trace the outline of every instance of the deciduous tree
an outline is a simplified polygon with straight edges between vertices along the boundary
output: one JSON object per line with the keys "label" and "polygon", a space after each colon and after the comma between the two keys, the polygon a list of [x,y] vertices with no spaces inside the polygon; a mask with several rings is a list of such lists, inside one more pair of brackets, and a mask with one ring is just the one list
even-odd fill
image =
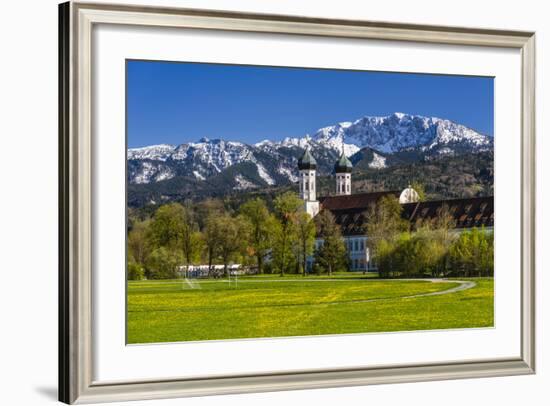
{"label": "deciduous tree", "polygon": [[[365,214],[367,220],[366,233],[368,237],[367,244],[373,258],[378,264],[379,271],[382,276],[387,276],[392,271],[393,263],[393,256],[388,254],[394,249],[395,241],[399,234],[407,230],[409,226],[407,221],[401,218],[402,207],[397,198],[393,196],[387,195],[379,199],[375,204],[371,205]],[[384,254],[382,254],[381,244],[383,247]]]}
{"label": "deciduous tree", "polygon": [[342,270],[347,270],[348,264],[347,252],[342,238],[339,226],[336,223],[333,215],[327,210],[322,210],[315,218],[318,236],[324,240],[322,244],[315,254],[315,261],[320,269],[326,271],[330,276],[334,272]]}
{"label": "deciduous tree", "polygon": [[208,264],[208,271],[210,275],[210,271],[211,272],[214,259],[219,255],[219,249],[221,237],[220,234],[220,228],[218,227],[217,220],[220,217],[216,215],[211,215],[206,219],[205,224],[204,233],[203,231],[204,246],[206,251]]}
{"label": "deciduous tree", "polygon": [[147,269],[148,269],[147,274],[148,279],[172,279],[178,277],[178,265],[181,260],[181,255],[178,255],[177,251],[172,251],[165,247],[159,247],[152,252],[148,260]]}
{"label": "deciduous tree", "polygon": [[181,243],[181,237],[184,230],[184,220],[186,217],[186,210],[180,203],[171,203],[160,207],[159,207],[155,213],[151,225],[151,240],[155,247],[169,247],[174,248]]}
{"label": "deciduous tree", "polygon": [[171,203],[162,206],[156,211],[151,224],[151,239],[157,247],[163,247],[171,251],[180,251],[187,267],[190,265],[200,252],[201,244],[201,238],[191,208],[177,203]]}
{"label": "deciduous tree", "polygon": [[194,210],[196,219],[195,219],[199,227],[199,230],[204,231],[207,224],[207,220],[212,216],[216,216],[224,214],[226,211],[223,202],[219,199],[212,198],[208,198],[200,202],[196,203]]}
{"label": "deciduous tree", "polygon": [[152,247],[150,234],[151,234],[150,230],[151,220],[145,220],[143,221],[136,221],[128,234],[128,247],[129,255],[131,255],[136,263],[140,266],[144,266],[151,251]]}
{"label": "deciduous tree", "polygon": [[245,242],[243,235],[245,232],[245,226],[239,218],[234,218],[228,215],[223,215],[215,219],[214,227],[216,227],[219,239],[218,242],[218,246],[219,254],[224,266],[224,275],[228,277],[228,263],[245,249]]}
{"label": "deciduous tree", "polygon": [[252,254],[256,257],[258,272],[263,274],[263,265],[264,259],[269,252],[271,245],[272,234],[274,230],[273,219],[265,203],[265,201],[259,198],[255,198],[244,203],[240,208],[240,213],[245,222],[247,231],[246,236],[251,248]]}
{"label": "deciduous tree", "polygon": [[296,229],[298,240],[296,247],[297,256],[301,265],[303,275],[306,276],[307,260],[308,256],[313,253],[316,229],[314,221],[308,213],[304,211],[300,211],[296,218]]}
{"label": "deciduous tree", "polygon": [[489,276],[493,274],[493,258],[494,254],[493,243],[493,232],[487,232],[483,229],[474,228],[468,231],[462,232],[455,242],[451,246],[449,250],[450,261],[452,265],[453,269],[457,270],[465,276]]}
{"label": "deciduous tree", "polygon": [[292,253],[292,247],[297,241],[296,223],[299,210],[303,202],[292,192],[287,192],[276,197],[274,201],[275,213],[277,220],[274,225],[273,246],[272,252],[274,264],[282,276],[289,270],[294,259]]}

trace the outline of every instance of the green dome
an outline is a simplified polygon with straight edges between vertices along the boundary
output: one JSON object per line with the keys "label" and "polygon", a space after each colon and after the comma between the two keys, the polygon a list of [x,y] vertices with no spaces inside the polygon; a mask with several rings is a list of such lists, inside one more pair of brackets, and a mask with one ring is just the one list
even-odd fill
{"label": "green dome", "polygon": [[298,161],[298,168],[301,170],[312,169],[316,169],[317,165],[317,163],[315,159],[311,154],[308,147],[305,151],[301,158]]}
{"label": "green dome", "polygon": [[353,166],[349,159],[346,157],[344,153],[342,153],[340,157],[336,163],[335,164],[334,168],[336,173],[351,173],[352,171]]}

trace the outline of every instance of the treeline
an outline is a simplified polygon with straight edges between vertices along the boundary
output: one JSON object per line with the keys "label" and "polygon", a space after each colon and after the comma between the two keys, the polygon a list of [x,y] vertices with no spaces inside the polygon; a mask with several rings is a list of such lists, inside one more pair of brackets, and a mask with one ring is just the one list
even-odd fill
{"label": "treeline", "polygon": [[494,236],[492,231],[476,228],[458,233],[455,229],[455,222],[447,206],[443,206],[434,219],[415,225],[411,230],[411,225],[401,217],[402,207],[394,197],[383,197],[376,206],[371,207],[367,215],[368,219],[366,230],[368,236],[367,245],[378,268],[380,277],[406,277],[493,276]]}
{"label": "treeline", "polygon": [[[231,263],[239,263],[245,266],[256,267],[259,273],[306,273],[308,256],[315,254],[317,272],[332,272],[347,269],[347,256],[339,228],[330,213],[324,213],[313,220],[303,209],[303,202],[291,191],[275,197],[270,210],[263,199],[255,198],[243,203],[238,210],[227,210],[221,201],[210,199],[196,205],[171,203],[159,207],[150,218],[140,219],[131,217],[128,235],[128,279],[168,279],[178,277],[178,267],[196,264],[207,264],[210,270],[214,264],[223,264],[225,276]],[[314,243],[316,232],[325,237],[325,243],[321,249],[314,253]]]}
{"label": "treeline", "polygon": [[[339,227],[330,211],[322,211],[313,219],[303,210],[303,203],[294,192],[285,192],[268,203],[259,197],[246,201],[236,210],[219,200],[210,199],[194,204],[169,203],[162,206],[148,216],[136,216],[130,213],[128,236],[128,279],[177,279],[180,266],[207,264],[210,270],[216,265],[224,265],[223,275],[227,275],[229,265],[235,263],[257,269],[258,273],[301,273],[305,275],[308,268],[308,258],[313,256],[312,271],[318,274],[349,270],[349,259]],[[402,207],[396,198],[390,195],[382,198],[362,215],[366,217],[364,232],[368,237],[367,242],[371,263],[375,265],[382,278],[407,277],[493,276],[493,232],[482,229],[474,229],[457,233],[453,217],[444,205],[434,219],[413,225],[402,218]],[[316,250],[314,242],[317,234],[324,242]]]}

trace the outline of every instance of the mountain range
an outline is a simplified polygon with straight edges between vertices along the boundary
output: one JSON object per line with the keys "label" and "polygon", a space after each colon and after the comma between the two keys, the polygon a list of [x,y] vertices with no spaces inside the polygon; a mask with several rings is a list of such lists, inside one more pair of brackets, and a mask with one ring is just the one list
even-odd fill
{"label": "mountain range", "polygon": [[366,116],[352,122],[342,122],[317,130],[314,134],[277,141],[264,140],[255,144],[203,138],[196,142],[173,145],[162,144],[128,149],[128,183],[141,189],[159,189],[154,184],[168,182],[179,187],[182,193],[190,193],[195,189],[216,188],[222,185],[225,190],[240,191],[282,186],[294,183],[298,180],[297,161],[308,145],[318,164],[318,176],[329,176],[332,172],[334,163],[342,150],[358,168],[379,170],[396,166],[426,162],[433,163],[444,157],[456,157],[461,155],[493,152],[493,138],[460,124],[446,119],[398,113],[383,117]]}

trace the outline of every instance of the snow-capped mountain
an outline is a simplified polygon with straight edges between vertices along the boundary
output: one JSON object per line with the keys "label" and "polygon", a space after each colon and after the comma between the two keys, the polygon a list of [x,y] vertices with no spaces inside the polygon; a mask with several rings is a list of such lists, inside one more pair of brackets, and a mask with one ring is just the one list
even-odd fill
{"label": "snow-capped mountain", "polygon": [[127,155],[127,160],[142,160],[149,159],[147,160],[165,161],[171,156],[174,151],[175,147],[171,145],[165,144],[160,144],[158,145],[148,146],[146,147],[129,149]]}
{"label": "snow-capped mountain", "polygon": [[131,183],[148,183],[171,178],[175,176],[192,176],[199,180],[203,180],[224,170],[240,162],[255,161],[253,151],[254,147],[238,142],[230,142],[218,139],[214,140],[203,138],[199,142],[183,144],[176,146],[163,144],[140,148],[129,149],[127,157],[129,164],[129,179]]}
{"label": "snow-capped mountain", "polygon": [[364,117],[352,123],[346,122],[320,129],[313,137],[316,141],[336,146],[342,144],[342,136],[347,143],[361,148],[367,147],[385,153],[393,153],[412,148],[420,148],[426,152],[446,146],[462,146],[476,152],[492,148],[492,138],[481,134],[465,126],[453,122],[449,120],[432,117],[417,116],[400,113],[395,113],[385,117]]}
{"label": "snow-capped mountain", "polygon": [[[204,138],[197,142],[178,145],[158,145],[128,149],[128,181],[133,184],[151,183],[180,176],[190,178],[196,181],[205,181],[232,168],[234,189],[238,190],[289,183],[297,180],[296,162],[305,148],[309,146],[318,163],[320,175],[331,173],[334,161],[341,152],[343,146],[345,154],[351,157],[366,148],[374,152],[361,156],[369,157],[368,168],[380,169],[385,167],[392,161],[389,157],[407,151],[416,151],[419,157],[430,159],[442,155],[454,155],[487,151],[493,149],[493,139],[464,126],[445,119],[396,113],[385,117],[364,117],[352,122],[343,122],[317,130],[312,136],[308,135],[298,138],[286,138],[280,141],[265,140],[254,145],[217,139],[211,140]],[[245,163],[252,165],[238,165]]]}

